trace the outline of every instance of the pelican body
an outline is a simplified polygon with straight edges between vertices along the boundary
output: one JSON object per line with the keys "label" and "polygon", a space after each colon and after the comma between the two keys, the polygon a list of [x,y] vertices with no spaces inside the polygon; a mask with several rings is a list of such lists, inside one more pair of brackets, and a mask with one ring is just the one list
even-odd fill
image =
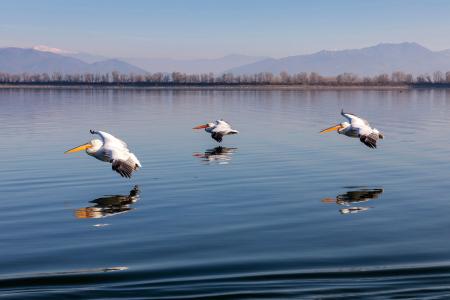
{"label": "pelican body", "polygon": [[359,138],[361,142],[370,148],[377,148],[377,141],[384,138],[383,134],[376,129],[371,127],[369,123],[365,120],[355,115],[350,113],[345,113],[342,109],[341,115],[346,118],[349,122],[344,122],[334,126],[328,128],[321,131],[320,133],[324,133],[334,131],[352,138]]}
{"label": "pelican body", "polygon": [[141,164],[135,155],[129,151],[127,144],[123,141],[106,132],[90,130],[90,133],[98,135],[101,139],[94,139],[87,143],[66,151],[65,153],[72,153],[85,150],[87,154],[101,161],[112,163],[112,169],[118,173],[123,177],[131,178],[133,172],[141,168]]}
{"label": "pelican body", "polygon": [[223,136],[228,135],[238,134],[240,132],[239,131],[232,129],[230,125],[226,122],[222,120],[216,120],[215,122],[211,122],[206,124],[197,126],[192,129],[203,129],[208,133],[210,133],[212,138],[218,142],[222,142],[223,138]]}

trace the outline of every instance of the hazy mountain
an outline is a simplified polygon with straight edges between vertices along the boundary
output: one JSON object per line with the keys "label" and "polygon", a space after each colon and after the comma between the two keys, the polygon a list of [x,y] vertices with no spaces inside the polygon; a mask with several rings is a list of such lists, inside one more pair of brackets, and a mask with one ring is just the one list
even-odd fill
{"label": "hazy mountain", "polygon": [[172,72],[174,71],[188,73],[207,73],[211,72],[216,73],[221,73],[229,69],[244,65],[254,63],[268,58],[266,57],[260,57],[241,55],[234,54],[214,59],[205,59],[183,60],[159,58],[121,58],[121,60],[140,67],[151,73],[160,72]]}
{"label": "hazy mountain", "polygon": [[91,70],[95,70],[95,72],[103,73],[107,73],[115,70],[119,72],[120,73],[129,73],[140,74],[147,73],[142,69],[128,63],[115,59],[109,59],[107,60],[101,61],[90,64],[89,63],[89,67]]}
{"label": "hazy mountain", "polygon": [[90,64],[79,59],[67,56],[67,52],[63,55],[48,51],[44,51],[33,49],[12,48],[0,48],[0,72],[13,73],[49,73],[60,72],[65,74],[82,73],[90,72],[91,73],[103,73],[115,71],[122,73],[134,73],[138,74],[145,73],[144,70],[119,60],[105,60]]}
{"label": "hazy mountain", "polygon": [[447,50],[442,50],[437,53],[440,53],[450,57],[450,49],[445,49]]}
{"label": "hazy mountain", "polygon": [[77,53],[72,53],[64,54],[62,55],[78,59],[84,62],[91,64],[97,62],[108,60],[109,58],[104,56],[92,54],[81,52]]}
{"label": "hazy mountain", "polygon": [[322,75],[335,75],[347,72],[362,75],[374,75],[384,73],[391,73],[395,71],[401,71],[416,74],[431,73],[435,71],[441,71],[445,72],[450,70],[450,52],[446,53],[442,51],[438,52],[434,52],[416,43],[401,43],[397,44],[383,43],[375,46],[359,49],[335,51],[321,51],[313,54],[293,56],[277,59],[268,59],[231,69],[227,70],[236,74],[252,74],[262,72],[271,72],[275,74],[284,71],[289,73],[310,72],[316,72]]}
{"label": "hazy mountain", "polygon": [[44,52],[48,52],[62,55],[78,59],[89,64],[101,61],[110,59],[104,56],[98,55],[82,52],[77,52],[69,50],[52,47],[45,45],[37,45],[32,48],[32,49]]}
{"label": "hazy mountain", "polygon": [[310,72],[316,72],[322,75],[335,75],[348,72],[360,75],[374,75],[399,71],[417,74],[431,73],[435,71],[450,72],[450,50],[432,51],[416,43],[403,43],[395,44],[383,43],[375,46],[365,48],[335,51],[321,51],[313,54],[292,56],[278,59],[240,55],[230,55],[215,59],[205,59],[187,60],[136,58],[108,59],[102,56],[85,53],[78,53],[41,45],[33,49],[13,48],[0,48],[0,72],[17,73],[51,73],[55,72],[68,73],[105,73],[115,71],[122,73],[129,73],[142,74],[146,72],[156,72],[215,73],[231,72],[235,74],[252,74],[262,72],[271,72],[275,74],[285,71],[289,73]]}

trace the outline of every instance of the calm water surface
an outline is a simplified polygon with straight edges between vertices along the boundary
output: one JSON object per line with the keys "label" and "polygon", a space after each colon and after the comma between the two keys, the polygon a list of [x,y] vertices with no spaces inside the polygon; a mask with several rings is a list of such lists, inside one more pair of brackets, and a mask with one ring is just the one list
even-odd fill
{"label": "calm water surface", "polygon": [[[1,89],[0,94],[0,297],[7,299],[213,299],[261,299],[365,297],[380,298],[450,298],[450,90],[386,91],[291,91],[65,90]],[[89,129],[104,130],[126,140],[144,166],[131,180],[120,178],[109,166],[82,153],[64,155],[63,151],[91,140]],[[376,150],[369,149],[358,141],[335,134],[319,135],[320,130],[342,121],[340,108],[365,117],[386,135]],[[191,130],[192,126],[222,117],[240,131],[240,135],[225,137],[221,147],[203,132]]]}

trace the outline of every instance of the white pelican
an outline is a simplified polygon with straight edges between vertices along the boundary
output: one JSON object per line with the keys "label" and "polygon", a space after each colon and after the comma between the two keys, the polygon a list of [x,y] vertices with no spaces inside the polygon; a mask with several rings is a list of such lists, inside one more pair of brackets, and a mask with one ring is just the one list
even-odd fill
{"label": "white pelican", "polygon": [[94,157],[99,160],[112,163],[112,170],[116,171],[123,177],[131,178],[132,173],[142,167],[141,164],[135,155],[129,151],[127,144],[123,141],[106,132],[90,130],[90,134],[96,134],[100,136],[101,140],[96,139],[92,140],[88,143],[76,147],[65,152],[66,154],[85,150],[87,154]]}
{"label": "white pelican", "polygon": [[240,132],[239,131],[232,129],[230,125],[226,122],[222,120],[217,120],[214,122],[205,124],[194,127],[193,129],[205,129],[206,132],[211,133],[211,137],[218,142],[222,142],[223,136],[228,135],[237,134]]}
{"label": "white pelican", "polygon": [[344,113],[342,109],[341,115],[345,117],[349,122],[344,122],[323,130],[319,133],[323,133],[330,132],[336,130],[339,134],[343,134],[349,137],[359,138],[362,143],[371,148],[375,148],[378,146],[376,144],[379,139],[383,139],[385,137],[376,129],[371,127],[369,123],[365,120],[353,114],[348,113]]}

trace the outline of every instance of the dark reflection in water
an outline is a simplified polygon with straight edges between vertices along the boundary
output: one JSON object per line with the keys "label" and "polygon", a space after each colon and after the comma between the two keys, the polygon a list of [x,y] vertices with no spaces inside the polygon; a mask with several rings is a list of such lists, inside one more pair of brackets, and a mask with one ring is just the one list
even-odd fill
{"label": "dark reflection in water", "polygon": [[80,208],[76,210],[75,214],[76,218],[82,219],[87,218],[102,218],[111,216],[131,211],[133,208],[130,206],[139,200],[140,190],[136,184],[133,188],[128,195],[114,195],[104,196],[90,201],[91,203],[95,203],[95,205],[87,207]]}
{"label": "dark reflection in water", "polygon": [[354,190],[350,190],[345,193],[337,195],[335,198],[326,198],[322,199],[322,202],[327,203],[335,203],[339,205],[348,206],[339,210],[341,214],[345,214],[356,213],[368,210],[373,207],[361,206],[352,206],[353,204],[365,202],[376,199],[385,191],[381,188],[368,188],[348,187],[350,188],[354,188]]}
{"label": "dark reflection in water", "polygon": [[231,160],[232,158],[232,154],[236,152],[238,148],[231,148],[219,146],[211,149],[207,149],[204,153],[194,153],[193,156],[200,158],[203,162],[208,163],[228,164]]}

